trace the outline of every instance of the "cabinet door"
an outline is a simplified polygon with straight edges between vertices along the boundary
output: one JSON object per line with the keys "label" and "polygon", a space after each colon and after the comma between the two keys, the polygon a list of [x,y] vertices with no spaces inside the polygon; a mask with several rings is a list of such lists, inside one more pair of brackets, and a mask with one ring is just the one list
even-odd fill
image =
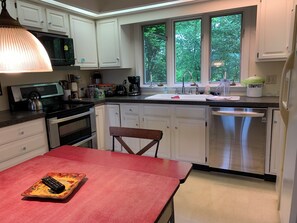
{"label": "cabinet door", "polygon": [[116,67],[120,66],[120,56],[119,41],[118,26],[117,19],[109,19],[107,20],[102,20],[97,22],[97,41],[98,45],[99,65],[101,67]]}
{"label": "cabinet door", "polygon": [[206,154],[205,155],[206,141],[206,132],[205,121],[201,120],[186,118],[176,118],[175,120],[174,135],[175,157],[177,160],[188,161],[198,164],[205,164],[205,160]]}
{"label": "cabinet door", "polygon": [[12,18],[16,19],[17,17],[17,12],[15,6],[15,1],[13,0],[7,0],[6,3],[6,7],[9,14]]}
{"label": "cabinet door", "polygon": [[44,31],[45,29],[46,31],[46,24],[45,17],[44,8],[39,6],[20,1],[18,1],[17,4],[17,11],[19,20],[22,25],[31,27],[39,29]]}
{"label": "cabinet door", "polygon": [[99,149],[103,149],[105,144],[104,141],[105,123],[105,106],[103,105],[99,106],[97,106],[95,107],[96,121],[96,125],[97,143],[97,148]]}
{"label": "cabinet door", "polygon": [[98,68],[98,62],[96,42],[95,21],[71,15],[70,16],[70,32],[74,42],[75,57],[76,57],[75,65],[77,65],[81,67],[82,68]]}
{"label": "cabinet door", "polygon": [[[120,125],[120,112],[119,105],[111,105],[107,104],[106,106],[105,104],[105,144],[104,148],[107,150],[111,150],[112,148],[112,137],[110,136],[109,129],[110,126],[114,126],[119,127]],[[121,147],[119,143],[115,140],[115,151],[121,151]]]}
{"label": "cabinet door", "polygon": [[[162,117],[148,116],[144,116],[143,119],[144,122],[143,127],[147,129],[151,129],[160,130],[163,132],[163,136],[160,142],[157,156],[160,158],[166,158],[170,159],[171,157],[170,136],[170,117]],[[145,153],[145,155],[152,156],[154,157],[155,153],[155,147],[153,147]],[[141,142],[141,146],[142,148],[150,142],[150,140],[142,140]]]}
{"label": "cabinet door", "polygon": [[54,10],[48,9],[46,9],[46,13],[48,26],[48,30],[67,34],[69,33],[69,24],[68,15],[65,13]]}
{"label": "cabinet door", "polygon": [[292,0],[262,0],[259,4],[257,17],[258,21],[257,27],[258,45],[258,53],[257,55],[258,59],[271,60],[285,60],[290,52],[289,46],[290,36],[289,37],[290,31],[293,25],[291,22],[293,2]]}

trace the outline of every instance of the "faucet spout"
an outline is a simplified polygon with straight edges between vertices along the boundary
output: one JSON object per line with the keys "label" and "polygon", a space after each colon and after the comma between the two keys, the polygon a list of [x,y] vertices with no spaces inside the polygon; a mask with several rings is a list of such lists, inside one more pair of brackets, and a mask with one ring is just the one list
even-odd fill
{"label": "faucet spout", "polygon": [[193,78],[192,73],[191,72],[187,70],[187,71],[184,72],[182,76],[182,86],[181,93],[184,94],[185,94],[185,78],[186,74],[189,74],[192,80]]}

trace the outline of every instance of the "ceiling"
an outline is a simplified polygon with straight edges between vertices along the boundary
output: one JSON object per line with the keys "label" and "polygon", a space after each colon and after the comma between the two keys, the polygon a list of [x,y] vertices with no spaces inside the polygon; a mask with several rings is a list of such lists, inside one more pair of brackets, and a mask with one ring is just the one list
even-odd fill
{"label": "ceiling", "polygon": [[103,13],[112,11],[116,11],[126,9],[137,7],[150,5],[159,3],[170,2],[174,2],[178,0],[82,0],[84,1],[78,0],[56,0],[59,2],[73,6],[90,11],[92,11],[98,13]]}

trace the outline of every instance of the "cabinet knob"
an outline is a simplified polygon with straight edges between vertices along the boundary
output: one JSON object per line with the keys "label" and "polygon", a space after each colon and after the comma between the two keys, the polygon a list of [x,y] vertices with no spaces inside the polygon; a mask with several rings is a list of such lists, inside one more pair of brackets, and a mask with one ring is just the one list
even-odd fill
{"label": "cabinet knob", "polygon": [[39,22],[42,24],[45,22],[43,20]]}
{"label": "cabinet knob", "polygon": [[119,115],[118,111],[117,113],[116,111],[115,115]]}
{"label": "cabinet knob", "polygon": [[178,127],[175,127],[175,129],[178,129]]}
{"label": "cabinet knob", "polygon": [[50,25],[53,23],[49,22],[47,23]]}
{"label": "cabinet knob", "polygon": [[115,59],[118,61],[121,59],[118,57]]}
{"label": "cabinet knob", "polygon": [[135,125],[138,126],[138,124]]}
{"label": "cabinet knob", "polygon": [[23,149],[21,150],[26,151],[27,148],[25,146],[21,148]]}
{"label": "cabinet knob", "polygon": [[20,135],[24,135],[24,131],[20,131],[19,134]]}
{"label": "cabinet knob", "polygon": [[167,126],[167,129],[169,129],[169,126]]}
{"label": "cabinet knob", "polygon": [[133,111],[130,107],[129,111],[132,112]]}

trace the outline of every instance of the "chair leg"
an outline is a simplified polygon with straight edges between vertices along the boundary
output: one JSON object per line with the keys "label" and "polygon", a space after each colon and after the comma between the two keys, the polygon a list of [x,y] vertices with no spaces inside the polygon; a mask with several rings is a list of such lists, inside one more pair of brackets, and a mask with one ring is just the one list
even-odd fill
{"label": "chair leg", "polygon": [[112,151],[114,151],[115,147],[115,143],[114,136],[111,138],[113,139],[112,142]]}
{"label": "chair leg", "polygon": [[155,156],[156,159],[157,157],[157,156],[159,145],[159,140],[156,147]]}

